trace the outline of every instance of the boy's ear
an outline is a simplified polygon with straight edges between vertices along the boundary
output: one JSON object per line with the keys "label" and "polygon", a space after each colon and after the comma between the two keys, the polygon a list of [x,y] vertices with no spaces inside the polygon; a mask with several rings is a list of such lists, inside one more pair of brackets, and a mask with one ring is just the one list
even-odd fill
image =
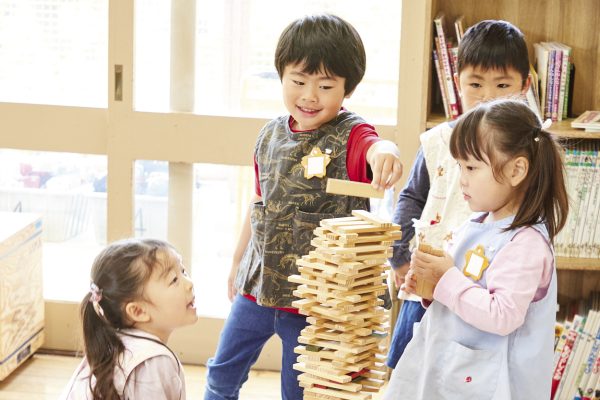
{"label": "boy's ear", "polygon": [[147,309],[146,305],[140,302],[136,301],[128,303],[125,307],[125,311],[129,320],[135,323],[143,322],[147,322],[151,319]]}
{"label": "boy's ear", "polygon": [[507,172],[507,176],[512,187],[516,187],[524,181],[527,176],[529,167],[529,162],[527,158],[522,156],[519,156],[512,160],[508,165],[509,169]]}
{"label": "boy's ear", "polygon": [[531,84],[531,78],[532,80],[531,74],[528,74],[528,75],[527,79],[526,79],[521,92],[522,94],[526,94],[529,89],[529,88]]}
{"label": "boy's ear", "polygon": [[354,90],[352,90],[352,91],[344,96],[344,98],[349,99],[352,95],[354,92]]}

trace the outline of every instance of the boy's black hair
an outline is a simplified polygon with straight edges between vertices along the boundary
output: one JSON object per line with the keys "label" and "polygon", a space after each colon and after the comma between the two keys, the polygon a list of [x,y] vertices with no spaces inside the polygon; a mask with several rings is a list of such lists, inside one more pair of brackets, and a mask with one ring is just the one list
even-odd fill
{"label": "boy's black hair", "polygon": [[285,28],[279,39],[275,54],[275,65],[281,80],[285,67],[290,64],[305,63],[304,72],[310,74],[318,72],[323,72],[345,78],[345,95],[351,93],[362,79],[366,68],[366,55],[362,41],[358,33],[352,25],[337,16],[329,14],[322,14],[303,17],[293,22]]}
{"label": "boy's black hair", "polygon": [[513,68],[521,74],[523,85],[527,79],[530,66],[527,46],[522,32],[515,26],[508,22],[500,20],[484,20],[472,26],[465,32],[458,49],[458,73],[468,66],[479,67],[485,70],[492,69],[498,69],[505,70],[509,67]]}

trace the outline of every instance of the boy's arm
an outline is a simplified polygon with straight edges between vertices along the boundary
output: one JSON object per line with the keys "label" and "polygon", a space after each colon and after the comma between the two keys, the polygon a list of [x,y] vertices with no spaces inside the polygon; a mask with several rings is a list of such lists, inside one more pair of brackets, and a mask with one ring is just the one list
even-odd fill
{"label": "boy's arm", "polygon": [[232,263],[228,280],[228,296],[231,302],[235,297],[238,291],[235,287],[235,281],[239,265],[250,240],[251,232],[251,225],[250,220],[251,212],[251,208],[254,203],[262,201],[262,199],[258,194],[254,194],[252,198],[244,220],[238,241],[233,256]]}
{"label": "boy's arm", "polygon": [[400,225],[402,233],[402,238],[394,242],[393,249],[393,256],[389,260],[392,266],[396,270],[401,268],[404,275],[408,269],[411,255],[409,248],[409,242],[415,235],[412,219],[414,218],[419,219],[425,206],[430,186],[429,175],[421,146],[418,151],[406,185],[400,193],[393,216],[392,221]]}

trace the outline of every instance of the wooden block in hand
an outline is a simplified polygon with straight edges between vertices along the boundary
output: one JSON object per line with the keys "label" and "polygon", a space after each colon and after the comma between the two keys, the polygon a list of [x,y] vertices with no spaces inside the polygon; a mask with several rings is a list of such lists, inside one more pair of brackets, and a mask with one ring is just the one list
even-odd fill
{"label": "wooden block in hand", "polygon": [[384,190],[375,190],[370,184],[345,180],[330,178],[327,179],[326,193],[343,195],[372,198],[378,198],[382,199],[384,196]]}
{"label": "wooden block in hand", "polygon": [[[426,280],[417,278],[416,283],[416,294],[421,297],[428,300],[433,300],[433,293],[435,286],[433,283]],[[418,247],[419,250],[423,252],[437,256],[443,256],[444,252],[441,250],[424,243],[420,243]]]}

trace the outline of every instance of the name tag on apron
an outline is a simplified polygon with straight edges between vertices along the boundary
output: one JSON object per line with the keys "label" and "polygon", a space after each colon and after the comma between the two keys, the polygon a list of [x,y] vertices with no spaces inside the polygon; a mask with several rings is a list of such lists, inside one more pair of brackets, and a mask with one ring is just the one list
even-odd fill
{"label": "name tag on apron", "polygon": [[476,281],[480,280],[484,270],[489,266],[489,261],[485,254],[484,248],[482,245],[478,245],[474,250],[470,250],[466,252],[465,257],[465,266],[463,267],[463,271],[464,275],[470,277]]}
{"label": "name tag on apron", "polygon": [[311,151],[310,154],[303,157],[301,163],[304,168],[304,175],[306,179],[310,179],[314,177],[322,178],[326,176],[326,167],[331,160],[329,154],[324,154],[318,147],[314,147]]}

